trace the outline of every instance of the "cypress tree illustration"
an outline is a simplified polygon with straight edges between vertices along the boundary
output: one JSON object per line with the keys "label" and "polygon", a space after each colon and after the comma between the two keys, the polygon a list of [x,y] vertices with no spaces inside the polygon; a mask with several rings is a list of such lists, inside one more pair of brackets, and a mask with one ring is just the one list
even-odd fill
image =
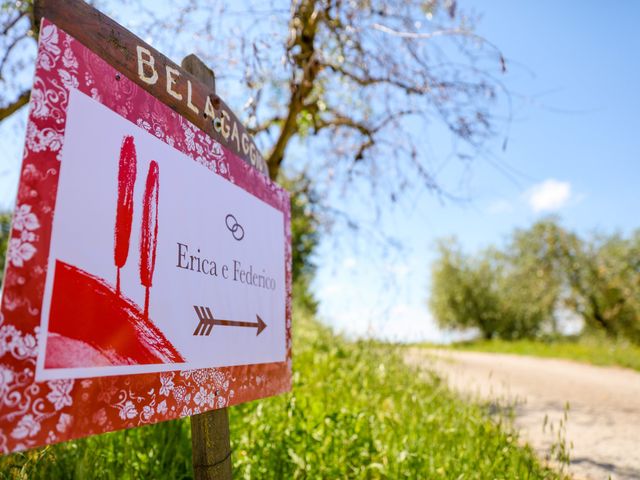
{"label": "cypress tree illustration", "polygon": [[118,175],[118,190],[114,239],[114,262],[117,269],[116,290],[120,295],[120,270],[125,265],[128,256],[133,213],[133,198],[134,188],[137,172],[137,156],[133,136],[125,136],[123,139],[120,152]]}
{"label": "cypress tree illustration", "polygon": [[156,161],[151,161],[149,166],[143,199],[143,209],[140,242],[140,279],[141,283],[145,288],[145,299],[144,312],[145,318],[148,318],[149,300],[149,294],[152,282],[155,265],[158,228],[159,175],[159,167]]}

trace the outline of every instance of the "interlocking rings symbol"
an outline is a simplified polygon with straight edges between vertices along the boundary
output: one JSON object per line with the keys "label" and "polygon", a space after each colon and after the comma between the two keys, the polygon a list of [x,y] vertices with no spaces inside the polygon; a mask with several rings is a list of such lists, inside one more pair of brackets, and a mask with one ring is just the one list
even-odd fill
{"label": "interlocking rings symbol", "polygon": [[243,228],[238,222],[234,215],[228,214],[225,219],[226,226],[231,233],[234,239],[238,241],[243,240],[245,233]]}

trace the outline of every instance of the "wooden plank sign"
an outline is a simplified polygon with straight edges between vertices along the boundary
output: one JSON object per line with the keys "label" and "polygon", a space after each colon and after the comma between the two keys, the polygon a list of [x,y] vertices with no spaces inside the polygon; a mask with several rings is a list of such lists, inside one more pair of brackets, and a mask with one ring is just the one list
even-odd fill
{"label": "wooden plank sign", "polygon": [[37,14],[43,15],[19,189],[11,236],[0,313],[0,451],[5,453],[103,432],[178,418],[288,391],[291,383],[291,279],[290,210],[288,193],[265,177],[265,164],[249,135],[211,88],[113,22],[79,1],[40,4]]}
{"label": "wooden plank sign", "polygon": [[35,2],[34,13],[37,19],[46,18],[71,35],[78,41],[92,50],[106,62],[165,104],[183,116],[228,149],[268,176],[267,166],[259,151],[239,120],[222,100],[215,93],[211,87],[192,74],[183,69],[149,45],[100,12],[81,0],[40,0]]}

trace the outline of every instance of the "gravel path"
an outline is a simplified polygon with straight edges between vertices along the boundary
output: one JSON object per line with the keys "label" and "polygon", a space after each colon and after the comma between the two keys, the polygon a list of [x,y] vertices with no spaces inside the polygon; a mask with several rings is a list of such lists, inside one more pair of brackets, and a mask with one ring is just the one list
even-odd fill
{"label": "gravel path", "polygon": [[[447,380],[450,386],[461,393],[485,400],[515,403],[515,423],[525,440],[544,458],[548,455],[550,447],[557,440],[560,422],[565,412],[565,404],[569,402],[568,421],[563,430],[567,445],[571,445],[569,474],[578,479],[640,479],[640,373],[620,368],[597,367],[570,361],[501,354],[412,348],[407,351],[406,360],[408,364],[432,368]],[[545,417],[549,420],[544,430]],[[553,424],[553,431],[548,427]]]}

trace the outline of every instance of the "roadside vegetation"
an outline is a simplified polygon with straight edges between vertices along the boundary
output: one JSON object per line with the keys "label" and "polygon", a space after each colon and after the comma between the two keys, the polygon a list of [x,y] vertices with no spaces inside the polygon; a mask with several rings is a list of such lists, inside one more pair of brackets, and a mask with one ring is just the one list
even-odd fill
{"label": "roadside vegetation", "polygon": [[[607,350],[612,346],[631,344],[640,346],[640,229],[627,237],[620,235],[599,235],[583,238],[561,226],[555,218],[538,221],[529,229],[515,231],[502,248],[492,247],[470,256],[464,252],[453,239],[441,242],[439,246],[439,257],[433,266],[430,305],[433,313],[441,327],[456,330],[476,329],[484,340],[547,340],[560,339],[558,345],[576,345],[582,348],[593,347],[595,358],[599,348]],[[596,339],[606,337],[606,342],[599,347],[597,341],[587,340],[575,343],[562,338],[562,323],[569,318],[583,322],[585,333]],[[613,347],[621,351],[635,351],[631,349]]]}
{"label": "roadside vegetation", "polygon": [[[292,393],[230,408],[230,418],[235,478],[451,478],[552,479],[560,476],[540,464],[531,449],[521,446],[508,418],[491,416],[483,407],[463,402],[453,394],[434,376],[421,377],[405,365],[396,347],[372,342],[349,342],[322,326],[301,308],[297,308],[294,324],[294,382]],[[53,478],[176,478],[191,478],[190,428],[186,419],[102,435],[11,455],[0,458],[0,478],[48,479]]]}
{"label": "roadside vegetation", "polygon": [[601,335],[587,335],[564,337],[553,340],[536,340],[524,339],[511,341],[498,339],[464,342],[453,344],[450,348],[461,350],[516,354],[552,358],[562,358],[602,366],[617,366],[640,371],[640,347],[624,340],[615,341]]}

